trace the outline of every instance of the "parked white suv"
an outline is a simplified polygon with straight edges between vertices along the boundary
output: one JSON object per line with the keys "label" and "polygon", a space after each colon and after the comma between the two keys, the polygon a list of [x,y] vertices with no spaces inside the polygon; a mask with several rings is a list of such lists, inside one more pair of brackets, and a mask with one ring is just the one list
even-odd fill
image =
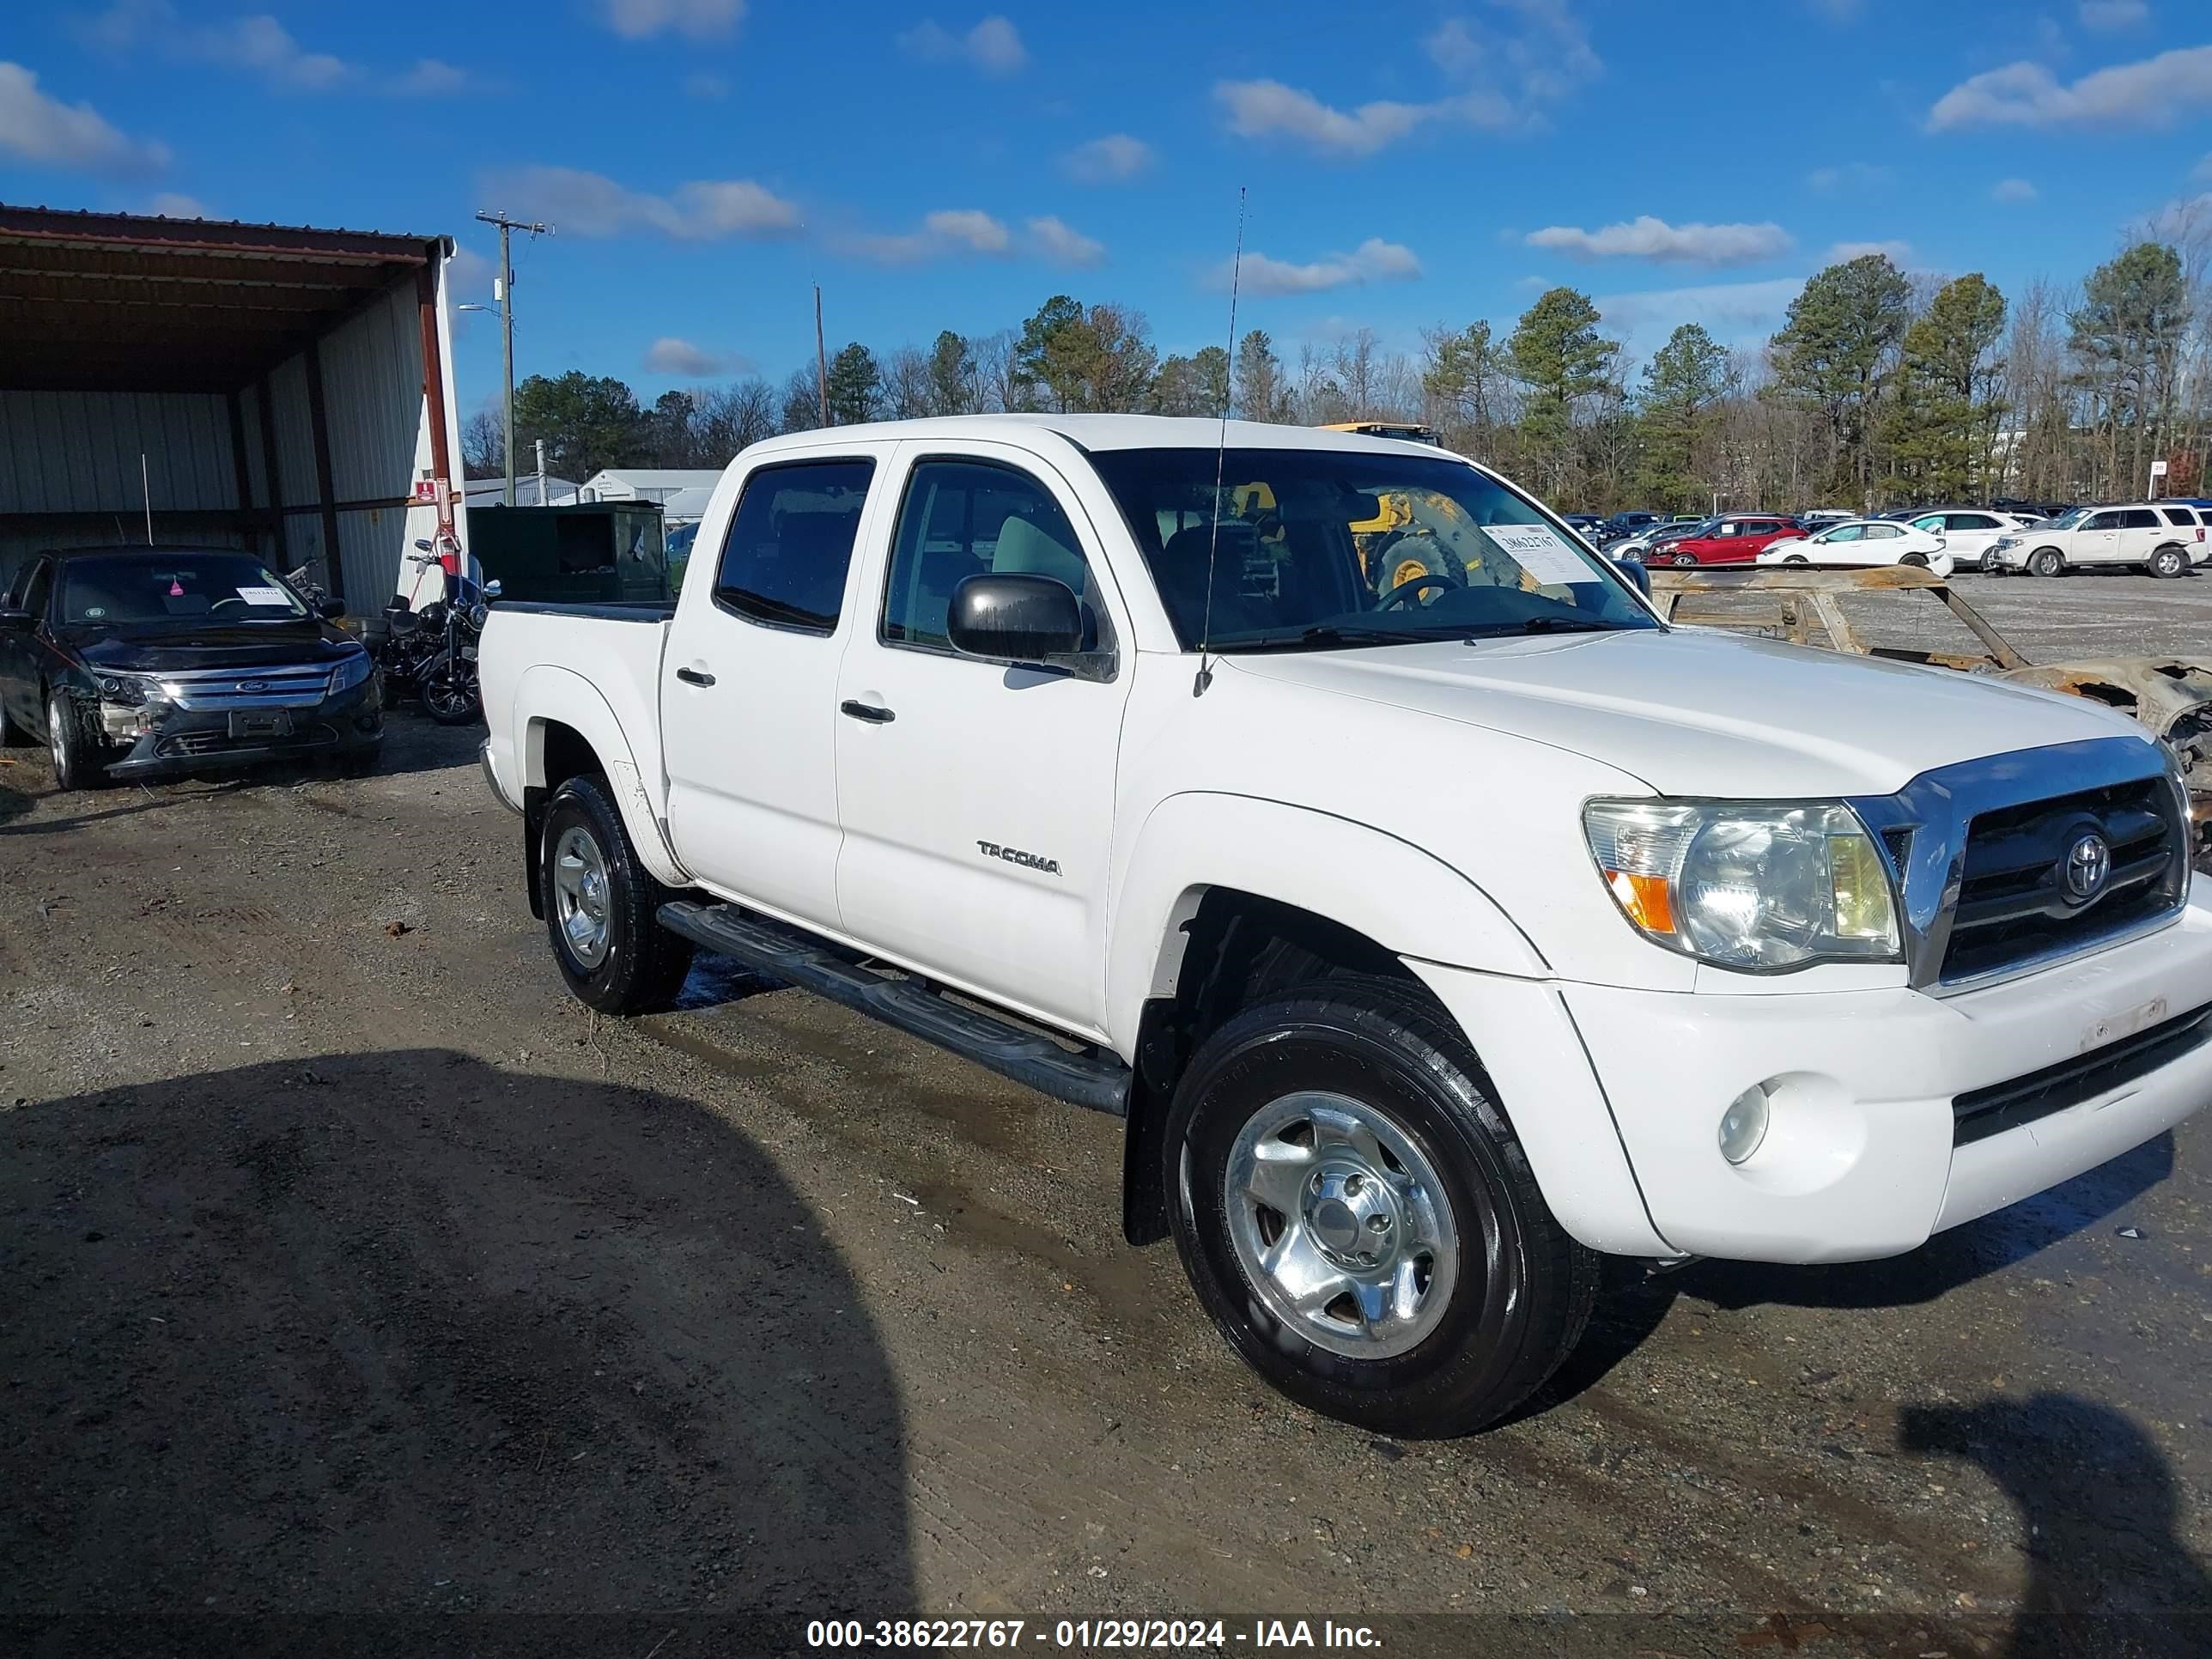
{"label": "parked white suv", "polygon": [[1986,571],[1995,568],[1989,561],[1990,550],[1999,539],[2021,532],[2043,521],[1988,509],[1936,509],[1909,520],[1913,527],[1942,538],[1958,570]]}
{"label": "parked white suv", "polygon": [[2026,527],[1996,539],[1989,550],[1990,569],[2024,570],[2040,576],[2057,576],[2074,568],[2135,567],[2161,577],[2180,577],[2205,554],[2205,530],[2194,507],[2172,503],[2146,502],[2136,504],[2075,508],[2046,524]]}
{"label": "parked white suv", "polygon": [[1123,1227],[1133,1243],[1172,1234],[1201,1304],[1242,1357],[1312,1407],[1391,1433],[1460,1432],[1510,1413],[1571,1351],[1590,1311],[1601,1254],[1813,1262],[1887,1255],[2080,1173],[2163,1132],[2212,1098],[2212,884],[2194,889],[2179,763],[2143,727],[2093,702],[1975,678],[1665,624],[1618,567],[1498,475],[1425,445],[1244,422],[1044,414],[857,426],[770,439],[740,454],[715,490],[673,606],[496,605],[480,647],[490,786],[520,813],[526,887],[574,994],[613,1014],[667,1006],[696,946],[836,1000],[1060,1097],[1124,1118]]}

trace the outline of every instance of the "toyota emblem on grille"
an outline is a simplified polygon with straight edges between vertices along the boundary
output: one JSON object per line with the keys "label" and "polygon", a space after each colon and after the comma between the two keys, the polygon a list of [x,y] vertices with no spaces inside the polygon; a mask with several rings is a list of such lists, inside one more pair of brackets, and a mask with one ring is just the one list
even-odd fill
{"label": "toyota emblem on grille", "polygon": [[2067,901],[2076,905],[2087,904],[2103,890],[2111,872],[2111,848],[2102,835],[2091,830],[2077,837],[2069,848],[2060,873]]}

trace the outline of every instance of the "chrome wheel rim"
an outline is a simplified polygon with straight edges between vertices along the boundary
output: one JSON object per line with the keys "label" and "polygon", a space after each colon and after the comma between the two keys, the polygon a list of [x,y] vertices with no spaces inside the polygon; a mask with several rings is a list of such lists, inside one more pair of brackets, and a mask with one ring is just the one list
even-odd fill
{"label": "chrome wheel rim", "polygon": [[597,968],[608,953],[611,928],[609,884],[604,857],[595,839],[580,825],[566,830],[556,844],[553,863],[556,921],[571,956],[586,969]]}
{"label": "chrome wheel rim", "polygon": [[1382,1359],[1407,1352],[1433,1333],[1452,1299],[1461,1252],[1451,1207],[1435,1170],[1410,1134],[1389,1115],[1365,1103],[1334,1092],[1301,1091],[1271,1101],[1248,1120],[1231,1146],[1224,1176],[1224,1205],[1232,1248],[1255,1293],[1279,1321],[1321,1348],[1351,1358]]}
{"label": "chrome wheel rim", "polygon": [[65,775],[68,769],[68,759],[64,722],[64,708],[61,702],[58,698],[50,703],[47,713],[50,730],[50,745],[53,770],[58,780]]}

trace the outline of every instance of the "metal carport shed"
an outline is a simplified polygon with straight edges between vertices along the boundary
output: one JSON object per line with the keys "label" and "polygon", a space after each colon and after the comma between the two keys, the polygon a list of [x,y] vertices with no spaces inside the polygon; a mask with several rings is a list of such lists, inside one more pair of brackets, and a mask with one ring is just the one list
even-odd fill
{"label": "metal carport shed", "polygon": [[449,239],[0,206],[0,574],[38,548],[143,540],[149,507],[157,541],[255,547],[281,571],[301,566],[360,611],[399,591],[403,553],[447,516],[465,548],[465,512],[447,481],[456,478],[458,433],[444,270],[453,252]]}

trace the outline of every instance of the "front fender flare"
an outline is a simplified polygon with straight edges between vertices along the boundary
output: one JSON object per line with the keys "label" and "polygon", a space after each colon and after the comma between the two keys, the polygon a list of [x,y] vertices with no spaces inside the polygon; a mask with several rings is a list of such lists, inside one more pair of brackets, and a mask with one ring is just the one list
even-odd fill
{"label": "front fender flare", "polygon": [[1208,889],[1224,886],[1293,906],[1350,928],[1394,954],[1512,977],[1547,977],[1551,968],[1532,941],[1468,875],[1413,844],[1368,825],[1317,810],[1239,794],[1192,791],[1163,799],[1145,821],[1123,870],[1110,930],[1105,989],[1107,1030],[1117,1053],[1133,1055],[1146,1001],[1175,994],[1187,935],[1183,930]]}

